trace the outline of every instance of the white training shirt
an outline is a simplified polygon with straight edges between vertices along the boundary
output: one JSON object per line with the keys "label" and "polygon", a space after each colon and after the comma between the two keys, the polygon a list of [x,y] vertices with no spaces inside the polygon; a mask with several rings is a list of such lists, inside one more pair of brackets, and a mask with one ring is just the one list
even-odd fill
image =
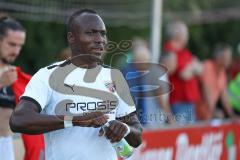
{"label": "white training shirt", "polygon": [[[111,78],[111,69],[98,66],[101,70],[98,75],[95,81],[88,83],[83,80],[87,69],[77,67],[72,64],[70,64],[63,67],[58,66],[50,69],[46,67],[39,70],[32,78],[28,84],[23,95],[22,94],[21,99],[25,98],[31,100],[40,107],[41,114],[56,115],[56,113],[61,113],[61,110],[55,107],[63,100],[73,100],[69,105],[63,103],[59,106],[65,106],[62,108],[69,111],[73,114],[77,114],[95,110],[97,105],[103,105],[103,100],[77,94],[78,95],[73,95],[77,87],[80,86],[99,90],[110,93],[117,96],[118,102],[115,109],[109,112],[109,120],[113,120],[117,117],[122,117],[135,111],[135,106],[129,106],[116,92],[115,88],[122,88],[114,83]],[[74,126],[70,128],[62,129],[50,132],[44,134],[46,155],[46,160],[117,160],[117,156],[115,151],[110,142],[104,137],[100,137],[98,136],[100,128]],[[62,82],[60,85],[60,78],[57,76],[61,76],[66,72],[66,68],[70,68],[74,70],[68,74],[64,80],[65,88],[63,87],[68,93],[67,94],[61,93],[57,90],[62,87]],[[50,85],[49,81],[52,80],[54,70],[61,68],[62,74],[58,74]],[[106,102],[107,104],[102,106],[107,107],[116,104],[115,102],[111,103],[111,102]],[[125,95],[130,95],[129,90],[125,90]],[[62,63],[61,61],[56,64]],[[54,90],[51,86],[54,86]],[[72,92],[72,95],[68,94]],[[102,95],[106,95],[103,92]]]}

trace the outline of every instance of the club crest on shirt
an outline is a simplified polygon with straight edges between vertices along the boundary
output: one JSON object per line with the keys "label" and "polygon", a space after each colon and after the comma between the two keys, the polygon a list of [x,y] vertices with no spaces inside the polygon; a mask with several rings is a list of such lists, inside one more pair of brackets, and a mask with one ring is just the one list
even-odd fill
{"label": "club crest on shirt", "polygon": [[116,86],[114,81],[110,81],[112,82],[106,82],[104,83],[106,87],[107,87],[109,91],[113,93],[114,92],[116,91]]}

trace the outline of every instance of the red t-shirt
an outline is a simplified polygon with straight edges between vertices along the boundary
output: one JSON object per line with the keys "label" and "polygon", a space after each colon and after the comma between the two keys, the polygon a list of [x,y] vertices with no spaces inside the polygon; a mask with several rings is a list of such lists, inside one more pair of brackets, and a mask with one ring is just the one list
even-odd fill
{"label": "red t-shirt", "polygon": [[23,93],[25,89],[26,85],[27,85],[31,78],[31,76],[21,71],[22,70],[18,67],[16,68],[17,70],[17,77],[18,77],[16,81],[13,83],[12,87],[15,97],[15,101],[17,105],[19,101],[19,98]]}
{"label": "red t-shirt", "polygon": [[181,71],[193,60],[193,57],[191,53],[188,49],[185,48],[180,50],[177,50],[172,47],[170,43],[166,43],[164,47],[164,50],[167,52],[171,52],[171,54],[176,54],[177,63],[177,67],[175,72],[169,76],[170,83],[173,85],[173,90],[170,94],[170,104],[179,103],[177,102],[190,103],[194,103],[199,101],[200,99],[200,94],[199,85],[197,77],[187,80],[183,80],[180,76]]}
{"label": "red t-shirt", "polygon": [[[44,138],[42,134],[36,135],[32,135],[22,134],[23,144],[24,142],[25,151],[24,160],[36,160],[40,159],[41,156],[43,156],[44,148]],[[17,69],[17,80],[13,83],[12,87],[15,97],[15,101],[17,105],[19,101],[19,98],[23,93],[25,90],[26,85],[27,85],[31,78],[31,76],[21,71],[21,70],[18,66]]]}

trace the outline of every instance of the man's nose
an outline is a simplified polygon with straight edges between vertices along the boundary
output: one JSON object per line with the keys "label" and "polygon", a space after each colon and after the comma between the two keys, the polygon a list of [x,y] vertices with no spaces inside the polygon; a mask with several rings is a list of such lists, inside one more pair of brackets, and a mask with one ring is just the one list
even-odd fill
{"label": "man's nose", "polygon": [[96,33],[95,35],[95,39],[94,39],[96,43],[101,43],[105,44],[106,42],[106,41],[105,37],[100,34],[102,33]]}

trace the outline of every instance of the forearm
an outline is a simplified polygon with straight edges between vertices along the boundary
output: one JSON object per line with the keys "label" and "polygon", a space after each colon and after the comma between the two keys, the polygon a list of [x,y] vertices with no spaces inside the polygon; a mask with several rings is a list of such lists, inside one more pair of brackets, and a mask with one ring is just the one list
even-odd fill
{"label": "forearm", "polygon": [[215,105],[211,97],[212,92],[211,91],[208,86],[203,85],[203,93],[204,99],[206,102],[211,112],[213,112],[215,109],[216,103]]}
{"label": "forearm", "polygon": [[136,148],[137,147],[142,143],[142,128],[140,123],[137,117],[136,113],[131,113],[131,114],[122,118],[119,118],[118,120],[126,124],[130,127],[130,132],[125,138],[130,145]]}
{"label": "forearm", "polygon": [[128,125],[130,128],[130,132],[125,138],[128,143],[132,146],[136,148],[142,143],[142,137],[141,139],[142,133],[142,127],[137,124],[133,125]]}
{"label": "forearm", "polygon": [[[45,115],[44,114],[34,113],[28,114],[28,118],[22,119],[24,118],[19,118],[22,116],[17,114],[21,114],[22,113],[17,113],[13,115],[15,116],[11,116],[10,121],[10,126],[13,132],[18,132],[28,134],[40,134],[45,133],[56,130],[64,128],[64,124],[63,122],[64,116]],[[27,115],[26,112],[25,114]]]}
{"label": "forearm", "polygon": [[196,59],[194,59],[191,63],[186,66],[180,74],[181,78],[185,80],[191,79],[192,78],[196,76],[200,76],[201,75],[203,71],[203,67],[200,61]]}
{"label": "forearm", "polygon": [[184,80],[188,80],[192,78],[193,78],[194,74],[194,72],[193,68],[191,64],[188,64],[180,73],[180,77]]}
{"label": "forearm", "polygon": [[[19,104],[11,116],[10,121],[10,126],[13,132],[18,132],[28,134],[39,134],[48,132],[56,130],[63,129],[64,127],[64,120],[65,116],[63,115],[50,115],[42,114],[38,113],[40,112],[37,106],[35,106],[32,102],[24,100],[21,100]],[[99,127],[106,123],[108,118],[109,117],[105,115],[101,112],[92,112],[87,114],[81,115],[76,115],[72,117],[67,117],[66,121],[72,121],[72,125],[74,126],[89,127]]]}
{"label": "forearm", "polygon": [[225,110],[227,114],[227,115],[231,117],[233,114],[232,108],[231,108],[228,96],[226,89],[221,95],[221,101]]}

